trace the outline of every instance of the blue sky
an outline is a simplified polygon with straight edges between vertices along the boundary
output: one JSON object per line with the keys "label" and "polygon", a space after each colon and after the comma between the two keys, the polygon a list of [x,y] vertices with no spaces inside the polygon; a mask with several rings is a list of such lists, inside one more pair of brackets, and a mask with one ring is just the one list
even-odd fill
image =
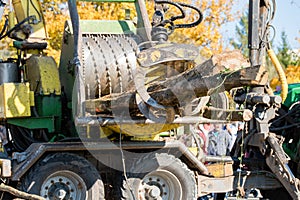
{"label": "blue sky", "polygon": [[[277,47],[281,45],[281,33],[283,30],[287,34],[287,38],[290,45],[293,49],[300,49],[300,43],[296,39],[297,37],[300,38],[300,0],[276,0],[276,4],[277,6],[276,10],[275,17],[272,23],[276,30],[275,37],[273,41],[274,47],[272,48],[277,49]],[[227,44],[227,41],[234,36],[235,32],[235,27],[239,20],[237,19],[236,21],[229,24],[224,27],[223,41]],[[234,10],[245,11],[248,9],[247,3],[250,1],[246,0],[240,0],[234,5]]]}
{"label": "blue sky", "polygon": [[280,39],[281,32],[284,31],[286,32],[289,44],[294,48],[300,49],[300,43],[295,39],[296,37],[300,38],[300,0],[278,0],[276,1],[277,5],[277,9],[275,17],[273,23],[276,29],[276,37],[274,41],[274,44],[280,44],[281,40]]}

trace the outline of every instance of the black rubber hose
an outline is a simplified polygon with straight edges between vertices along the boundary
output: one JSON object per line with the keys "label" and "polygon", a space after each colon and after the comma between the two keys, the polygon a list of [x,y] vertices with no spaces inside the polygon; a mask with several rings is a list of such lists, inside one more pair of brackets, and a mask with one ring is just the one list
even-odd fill
{"label": "black rubber hose", "polygon": [[175,25],[175,28],[189,28],[194,27],[198,25],[202,22],[203,18],[203,15],[201,11],[197,8],[191,5],[190,5],[183,3],[177,3],[180,5],[184,7],[186,7],[190,8],[194,10],[199,14],[199,18],[196,21],[189,24],[179,24]]}
{"label": "black rubber hose", "polygon": [[181,15],[173,17],[172,16],[169,20],[165,20],[162,22],[162,26],[163,25],[167,24],[167,22],[172,21],[174,21],[178,19],[182,19],[185,18],[185,13],[182,7],[186,7],[190,8],[194,10],[199,14],[199,18],[195,21],[189,24],[175,24],[173,28],[175,29],[178,28],[190,28],[198,25],[202,22],[203,18],[203,14],[202,13],[199,9],[194,6],[188,4],[177,2],[177,3],[167,0],[155,0],[155,3],[161,4],[165,3],[166,4],[170,4],[175,6],[180,10],[181,14]]}
{"label": "black rubber hose", "polygon": [[15,30],[21,27],[21,25],[28,21],[34,19],[32,20],[36,19],[35,16],[30,16],[26,18],[19,23],[14,26],[13,28],[6,32],[6,34],[4,34],[4,35],[0,37],[0,41],[1,40],[7,36],[11,34],[9,33],[11,33]]}
{"label": "black rubber hose", "polygon": [[1,39],[6,30],[8,26],[9,21],[7,17],[6,18],[2,31],[1,29],[0,37]]}
{"label": "black rubber hose", "polygon": [[72,24],[73,31],[74,37],[74,46],[73,53],[74,61],[73,59],[75,65],[79,64],[79,65],[81,64],[76,62],[79,62],[79,52],[78,54],[79,48],[79,16],[77,11],[76,0],[68,0],[68,4],[70,16]]}
{"label": "black rubber hose", "polygon": [[184,11],[182,7],[177,3],[171,1],[165,0],[155,0],[155,3],[160,4],[170,4],[176,7],[180,10],[181,14],[181,15],[173,17],[172,17],[168,20],[173,21],[174,21],[178,19],[182,19],[186,17],[184,16],[186,16]]}

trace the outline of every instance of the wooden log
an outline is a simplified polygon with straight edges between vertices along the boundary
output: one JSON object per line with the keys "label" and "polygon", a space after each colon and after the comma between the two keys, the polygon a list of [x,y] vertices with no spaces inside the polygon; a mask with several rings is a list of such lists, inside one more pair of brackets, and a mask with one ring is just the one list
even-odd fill
{"label": "wooden log", "polygon": [[[210,95],[214,93],[219,93],[227,90],[228,91],[233,88],[244,86],[251,86],[266,85],[268,80],[267,72],[260,65],[255,67],[250,67],[242,69],[232,72],[224,73],[220,73],[215,75],[202,77],[201,75],[193,70],[186,74],[181,75],[178,77],[174,77],[165,81],[161,83],[150,86],[148,90],[151,97],[155,99],[158,103],[169,106],[173,106],[177,103],[177,99],[190,99],[194,94],[196,97],[200,97]],[[191,89],[195,92],[191,95]],[[176,92],[176,95],[173,93]]]}
{"label": "wooden log", "polygon": [[[193,98],[210,95],[214,93],[219,93],[236,87],[247,86],[253,86],[266,85],[268,80],[268,75],[266,69],[261,66],[248,67],[242,68],[249,63],[240,54],[236,52],[229,52],[215,56],[199,65],[187,71],[170,78],[164,81],[155,82],[148,86],[147,90],[151,97],[156,100],[160,104],[166,106],[183,106],[189,103]],[[90,100],[86,102],[87,107],[90,111],[96,108],[96,111],[101,112],[122,111],[123,109],[138,110],[135,100],[135,95],[136,91],[132,90],[125,93],[119,94],[108,95],[101,98],[100,99]]]}
{"label": "wooden log", "polygon": [[7,192],[12,194],[17,197],[24,199],[37,200],[44,200],[46,199],[42,197],[34,194],[30,194],[16,189],[10,186],[6,185],[3,183],[1,183],[0,186],[0,191]]}

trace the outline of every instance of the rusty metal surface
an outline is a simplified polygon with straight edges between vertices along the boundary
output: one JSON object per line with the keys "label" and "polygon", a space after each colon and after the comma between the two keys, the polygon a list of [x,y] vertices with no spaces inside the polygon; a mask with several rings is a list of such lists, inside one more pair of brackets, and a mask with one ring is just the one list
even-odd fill
{"label": "rusty metal surface", "polygon": [[[54,152],[64,152],[89,151],[107,151],[120,150],[119,142],[115,143],[111,142],[104,142],[100,140],[98,141],[69,142],[45,143],[33,143],[23,154],[22,162],[16,165],[14,165],[12,178],[13,181],[19,181],[22,176],[47,152],[49,153]],[[193,168],[197,170],[203,174],[209,174],[204,164],[197,159],[192,152],[190,152],[186,146],[182,143],[178,141],[164,142],[152,141],[154,142],[136,142],[122,142],[122,150],[151,150],[162,149],[162,151],[167,151],[173,149],[184,156],[188,161],[189,167]]]}
{"label": "rusty metal surface", "polygon": [[300,184],[299,179],[298,179],[293,175],[292,171],[288,165],[289,158],[284,151],[280,142],[274,135],[270,135],[267,139],[273,151],[270,155],[266,157],[266,162],[267,164],[277,177],[278,179],[286,189],[289,193],[293,199],[300,199]]}
{"label": "rusty metal surface", "polygon": [[[203,176],[202,175],[198,175],[198,195],[200,196],[204,194],[211,193],[221,193],[236,190],[239,185],[243,188],[245,189],[249,189],[256,188],[266,190],[270,189],[274,189],[282,187],[282,186],[275,176],[271,173],[267,171],[252,171],[254,172],[247,171],[243,171],[245,172],[241,172],[241,175],[239,179],[239,174],[237,173],[232,176],[222,177],[219,178]],[[237,183],[239,182],[240,184]]]}
{"label": "rusty metal surface", "polygon": [[168,62],[173,61],[191,61],[195,59],[198,55],[200,50],[196,47],[192,45],[184,44],[165,43],[163,44],[159,44],[152,47],[146,50],[142,51],[138,54],[138,60],[141,66],[146,67],[148,67],[156,65],[160,63]]}

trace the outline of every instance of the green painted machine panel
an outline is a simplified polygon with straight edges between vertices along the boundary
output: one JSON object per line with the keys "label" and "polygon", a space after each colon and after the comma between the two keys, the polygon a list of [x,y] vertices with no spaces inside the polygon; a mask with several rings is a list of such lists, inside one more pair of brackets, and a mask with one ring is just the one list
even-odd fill
{"label": "green painted machine panel", "polygon": [[288,94],[286,99],[284,103],[285,106],[289,107],[294,103],[300,101],[300,83],[295,83],[293,84],[289,84],[288,89]]}
{"label": "green painted machine panel", "polygon": [[49,133],[60,132],[61,130],[62,111],[61,102],[61,97],[59,96],[44,96],[38,95],[36,96],[35,97],[35,103],[36,109],[38,116],[34,117],[26,118],[16,118],[10,119],[9,118],[8,123],[14,125],[30,129],[47,129]]}
{"label": "green painted machine panel", "polygon": [[56,120],[55,121],[55,132],[60,132],[61,128],[62,110],[61,97],[59,96],[41,96],[39,95],[35,97],[35,103],[39,116],[42,117],[54,116]]}
{"label": "green painted machine panel", "polygon": [[[80,20],[80,29],[82,34],[136,34],[136,28],[133,22],[132,21],[124,20]],[[70,21],[68,21],[68,26],[72,26]],[[71,30],[71,35],[72,33],[72,28]]]}
{"label": "green painted machine panel", "polygon": [[[300,101],[300,83],[292,83],[294,84],[289,84],[288,87],[288,92],[287,97],[283,104],[284,105],[288,108],[294,103]],[[280,95],[281,93],[281,91],[277,91],[279,92],[274,92],[275,95]]]}
{"label": "green painted machine panel", "polygon": [[54,116],[49,116],[51,117],[46,117],[28,118],[15,118],[9,119],[8,118],[7,123],[10,124],[17,126],[22,127],[29,129],[47,129],[49,133],[52,133],[56,131],[55,128],[55,121],[57,121]]}

